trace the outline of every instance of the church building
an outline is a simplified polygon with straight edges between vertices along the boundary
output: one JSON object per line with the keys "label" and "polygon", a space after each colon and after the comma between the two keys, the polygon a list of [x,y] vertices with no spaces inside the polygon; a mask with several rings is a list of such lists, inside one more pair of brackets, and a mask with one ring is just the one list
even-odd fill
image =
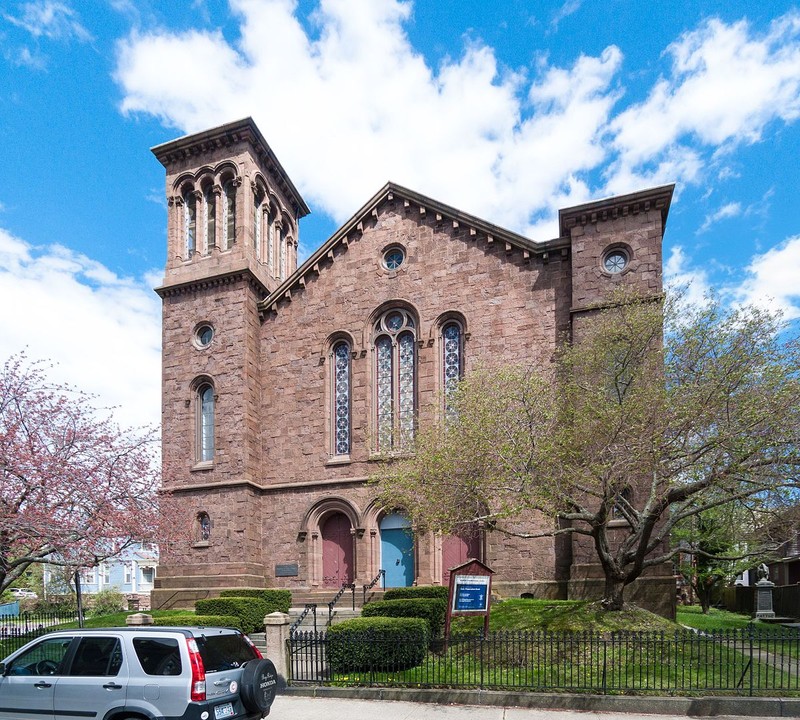
{"label": "church building", "polygon": [[[505,363],[551,364],[559,343],[600,305],[608,292],[623,282],[655,297],[662,292],[662,239],[674,186],[663,186],[560,210],[558,237],[541,244],[389,181],[298,267],[299,222],[311,211],[253,121],[248,118],[156,146],[152,151],[165,168],[168,206],[167,263],[159,294],[163,301],[163,488],[176,492],[195,520],[194,542],[186,549],[163,549],[151,607],[191,606],[193,600],[233,587],[269,587],[332,596],[343,583],[369,584],[383,569],[387,587],[447,583],[448,569],[473,556],[495,570],[493,586],[502,596],[587,597],[603,589],[590,555],[566,538],[517,539],[478,526],[458,537],[415,531],[401,508],[384,508],[368,481],[378,461],[406,450],[417,428],[446,412],[447,390],[475,366]],[[665,573],[647,579],[650,602],[633,586],[629,599],[651,606],[674,599],[674,579]],[[528,528],[543,527],[544,519],[530,518]]]}

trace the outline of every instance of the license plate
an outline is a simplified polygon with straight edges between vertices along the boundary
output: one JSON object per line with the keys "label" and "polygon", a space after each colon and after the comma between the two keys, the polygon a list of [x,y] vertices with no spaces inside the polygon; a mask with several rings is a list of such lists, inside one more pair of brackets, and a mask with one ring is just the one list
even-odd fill
{"label": "license plate", "polygon": [[214,707],[214,712],[215,720],[221,720],[225,718],[233,717],[234,713],[233,705],[229,702]]}

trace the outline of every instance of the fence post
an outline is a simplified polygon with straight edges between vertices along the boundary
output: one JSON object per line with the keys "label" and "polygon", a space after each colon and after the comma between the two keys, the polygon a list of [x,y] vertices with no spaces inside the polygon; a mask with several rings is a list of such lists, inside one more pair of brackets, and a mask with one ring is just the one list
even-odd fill
{"label": "fence post", "polygon": [[278,689],[284,689],[290,676],[290,664],[288,644],[289,630],[291,620],[289,615],[281,612],[272,612],[264,618],[266,646],[266,657],[273,662],[278,676]]}

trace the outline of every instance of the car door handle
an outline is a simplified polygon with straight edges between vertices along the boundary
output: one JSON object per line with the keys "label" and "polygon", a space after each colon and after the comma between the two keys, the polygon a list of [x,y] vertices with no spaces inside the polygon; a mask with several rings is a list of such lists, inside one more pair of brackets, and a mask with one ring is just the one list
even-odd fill
{"label": "car door handle", "polygon": [[39,689],[44,689],[52,687],[52,685],[53,684],[42,681],[36,682],[33,686]]}
{"label": "car door handle", "polygon": [[111,682],[112,683],[107,683],[103,685],[104,690],[105,689],[111,690],[118,689],[122,689],[122,685]]}

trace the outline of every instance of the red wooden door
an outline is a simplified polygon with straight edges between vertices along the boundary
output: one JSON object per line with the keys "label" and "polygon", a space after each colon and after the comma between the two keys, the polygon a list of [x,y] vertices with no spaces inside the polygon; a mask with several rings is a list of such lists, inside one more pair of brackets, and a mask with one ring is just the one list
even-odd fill
{"label": "red wooden door", "polygon": [[323,583],[325,587],[339,587],[343,584],[352,583],[353,549],[353,539],[350,523],[346,516],[340,513],[336,513],[331,515],[325,520],[321,529],[322,541]]}
{"label": "red wooden door", "polygon": [[479,533],[476,529],[462,535],[447,535],[442,540],[442,584],[448,587],[450,574],[449,569],[463,563],[470,558],[480,559],[480,538]]}

